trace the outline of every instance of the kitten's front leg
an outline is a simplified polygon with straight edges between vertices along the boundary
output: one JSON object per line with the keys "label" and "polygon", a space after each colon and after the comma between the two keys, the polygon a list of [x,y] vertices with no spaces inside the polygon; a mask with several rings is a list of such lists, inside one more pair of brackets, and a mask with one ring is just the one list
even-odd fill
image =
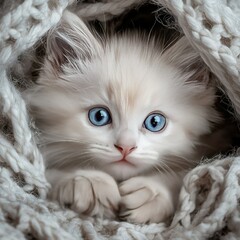
{"label": "kitten's front leg", "polygon": [[118,209],[119,203],[121,198],[119,192],[118,187],[114,179],[109,175],[105,173],[100,171],[90,170],[81,170],[70,172],[49,169],[45,172],[48,180],[51,184],[52,188],[49,195],[50,199],[59,201],[62,206],[68,205],[72,209],[81,214],[89,216],[97,216],[111,218],[115,218],[115,213]]}
{"label": "kitten's front leg", "polygon": [[178,196],[182,177],[177,175],[176,177],[163,175],[163,176],[156,175],[154,176],[138,177],[134,177],[130,179],[123,182],[119,187],[120,193],[122,197],[121,202],[120,219],[135,223],[157,223],[165,220],[173,214]]}

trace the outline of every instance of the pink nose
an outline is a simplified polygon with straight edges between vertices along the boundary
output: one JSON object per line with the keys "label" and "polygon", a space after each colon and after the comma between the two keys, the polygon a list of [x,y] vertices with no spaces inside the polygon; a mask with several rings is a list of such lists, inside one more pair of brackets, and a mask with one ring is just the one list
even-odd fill
{"label": "pink nose", "polygon": [[136,146],[132,147],[133,146],[126,146],[122,147],[124,146],[119,146],[115,144],[113,145],[120,151],[123,156],[126,156],[131,153],[131,152],[137,148]]}

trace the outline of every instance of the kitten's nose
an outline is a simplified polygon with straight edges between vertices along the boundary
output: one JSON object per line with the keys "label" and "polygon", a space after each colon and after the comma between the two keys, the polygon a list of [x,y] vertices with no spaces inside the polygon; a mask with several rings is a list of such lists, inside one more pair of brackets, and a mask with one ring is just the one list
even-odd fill
{"label": "kitten's nose", "polygon": [[131,153],[131,152],[137,148],[136,146],[119,146],[115,144],[113,145],[120,151],[123,156],[126,156]]}

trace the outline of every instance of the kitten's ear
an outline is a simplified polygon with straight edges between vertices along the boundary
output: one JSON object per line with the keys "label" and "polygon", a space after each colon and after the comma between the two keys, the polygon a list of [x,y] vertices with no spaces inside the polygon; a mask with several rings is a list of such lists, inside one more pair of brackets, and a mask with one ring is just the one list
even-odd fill
{"label": "kitten's ear", "polygon": [[69,11],[65,11],[60,22],[58,26],[50,31],[47,38],[47,47],[46,51],[47,61],[49,62],[55,73],[60,71],[63,64],[73,60],[77,58],[83,61],[87,59],[89,60],[100,50],[100,45],[98,41],[90,31],[84,22],[77,16]]}
{"label": "kitten's ear", "polygon": [[209,85],[208,84],[212,75],[211,74],[207,66],[204,62],[200,55],[197,51],[195,51],[186,38],[187,37],[183,37],[180,39],[173,45],[163,53],[169,63],[175,66],[188,76],[189,77],[185,80],[188,82],[197,82],[201,83],[205,85]]}

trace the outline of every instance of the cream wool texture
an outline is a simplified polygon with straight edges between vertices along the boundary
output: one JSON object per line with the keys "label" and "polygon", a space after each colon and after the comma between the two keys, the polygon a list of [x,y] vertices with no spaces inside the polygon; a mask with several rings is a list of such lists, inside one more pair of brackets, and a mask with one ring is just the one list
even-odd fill
{"label": "cream wool texture", "polygon": [[[26,0],[24,1],[17,1],[9,8],[4,9],[0,22],[0,104],[2,116],[11,121],[14,139],[10,139],[0,131],[0,239],[134,239],[206,239],[210,237],[217,239],[240,239],[239,225],[240,219],[240,210],[239,206],[240,194],[239,177],[240,169],[239,156],[218,159],[201,165],[192,170],[185,178],[181,192],[178,210],[169,227],[163,224],[135,225],[129,223],[95,219],[83,220],[79,218],[77,214],[69,210],[63,210],[56,204],[45,199],[49,186],[45,178],[43,160],[34,140],[34,135],[30,127],[30,122],[24,101],[14,84],[21,80],[21,76],[12,82],[11,72],[22,67],[24,72],[26,66],[16,62],[17,58],[31,47],[52,27],[60,20],[63,10],[75,2],[64,0],[57,1],[51,0]],[[219,83],[234,105],[236,117],[240,116],[240,16],[240,2],[236,0],[227,1],[223,0],[194,0],[190,1],[174,0],[155,0],[154,2],[165,7],[174,15],[187,38],[213,72],[218,78]],[[87,20],[92,19],[106,20],[144,2],[137,0],[107,0],[90,4],[79,2],[76,10],[77,14]]]}

